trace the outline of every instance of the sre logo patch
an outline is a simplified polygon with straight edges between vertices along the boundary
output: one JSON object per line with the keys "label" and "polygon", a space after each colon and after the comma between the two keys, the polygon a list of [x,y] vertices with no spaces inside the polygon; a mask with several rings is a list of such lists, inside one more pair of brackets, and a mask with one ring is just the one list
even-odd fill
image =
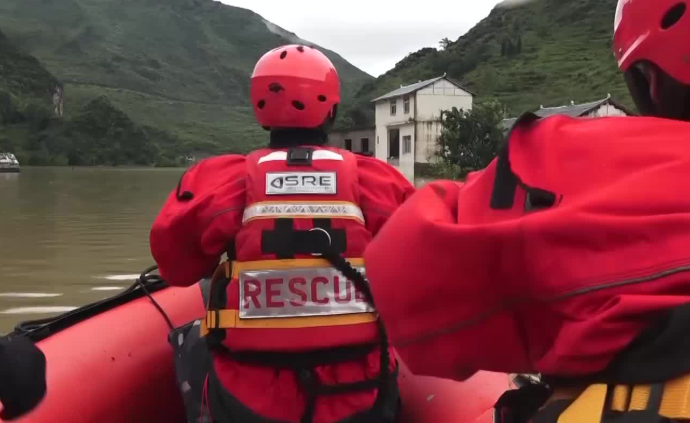
{"label": "sre logo patch", "polygon": [[266,195],[309,194],[337,194],[337,176],[335,172],[275,172],[266,174]]}

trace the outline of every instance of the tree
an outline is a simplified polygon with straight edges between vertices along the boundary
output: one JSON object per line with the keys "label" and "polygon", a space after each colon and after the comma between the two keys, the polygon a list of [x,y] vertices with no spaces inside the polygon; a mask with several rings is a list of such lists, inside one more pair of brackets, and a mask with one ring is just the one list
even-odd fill
{"label": "tree", "polygon": [[501,125],[505,109],[501,103],[493,101],[476,104],[472,110],[466,110],[454,108],[440,112],[442,129],[438,142],[440,148],[438,154],[442,166],[449,167],[457,167],[461,170],[463,175],[473,171],[485,168],[496,156],[504,137],[503,130]]}
{"label": "tree", "polygon": [[517,49],[516,47],[517,53],[518,54],[520,54],[522,51],[522,43],[521,36],[518,36]]}
{"label": "tree", "polygon": [[501,42],[501,57],[505,57],[505,56],[508,51],[508,46],[506,45],[506,41],[504,37],[502,44]]}
{"label": "tree", "polygon": [[440,46],[442,50],[446,50],[452,43],[452,41],[448,38],[443,38],[439,43]]}

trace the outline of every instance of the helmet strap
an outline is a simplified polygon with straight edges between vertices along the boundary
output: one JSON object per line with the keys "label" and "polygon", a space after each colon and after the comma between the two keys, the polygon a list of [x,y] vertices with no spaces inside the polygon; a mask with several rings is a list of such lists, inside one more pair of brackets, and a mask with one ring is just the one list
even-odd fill
{"label": "helmet strap", "polygon": [[690,87],[678,81],[654,64],[649,62],[642,62],[630,68],[625,74],[625,78],[632,96],[641,115],[653,116],[671,119],[690,121]]}

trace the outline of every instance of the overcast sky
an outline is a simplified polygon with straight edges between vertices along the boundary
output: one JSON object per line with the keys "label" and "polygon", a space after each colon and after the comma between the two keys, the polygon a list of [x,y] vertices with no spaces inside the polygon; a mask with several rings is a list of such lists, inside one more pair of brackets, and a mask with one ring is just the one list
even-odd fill
{"label": "overcast sky", "polygon": [[408,54],[424,47],[437,47],[440,40],[446,37],[455,40],[488,15],[499,0],[462,0],[420,1],[413,3],[407,1],[369,0],[220,0],[224,3],[253,10],[268,20],[287,30],[295,33],[300,37],[337,52],[358,67],[375,76],[385,73]]}

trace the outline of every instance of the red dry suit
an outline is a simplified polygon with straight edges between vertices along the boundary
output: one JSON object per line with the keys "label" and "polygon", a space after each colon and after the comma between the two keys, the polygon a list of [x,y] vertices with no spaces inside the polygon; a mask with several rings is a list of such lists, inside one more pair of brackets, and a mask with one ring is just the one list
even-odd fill
{"label": "red dry suit", "polygon": [[[351,392],[312,396],[304,384],[313,383],[327,387],[377,381],[383,361],[379,349],[376,317],[360,292],[327,261],[314,253],[323,239],[354,267],[363,270],[361,257],[366,246],[395,210],[415,189],[396,169],[381,161],[328,147],[294,147],[287,149],[264,149],[253,152],[246,157],[233,155],[204,160],[186,172],[155,221],[151,234],[151,249],[163,278],[172,285],[190,285],[214,272],[222,254],[228,250],[232,263],[218,268],[222,286],[213,293],[205,323],[219,344],[213,355],[214,366],[210,378],[220,392],[210,392],[211,413],[216,419],[221,410],[213,409],[214,398],[225,396],[220,402],[228,418],[250,421],[301,422],[307,412],[315,423],[337,422],[363,415],[380,402],[378,385],[372,384]],[[388,374],[395,374],[395,361],[390,349]]]}
{"label": "red dry suit", "polygon": [[400,208],[364,253],[376,304],[394,346],[412,372],[462,380],[479,370],[544,374],[571,377],[600,372],[645,329],[667,311],[690,301],[690,195],[686,195],[690,168],[690,123],[639,117],[578,119],[559,116],[541,120],[529,113],[518,121],[499,157],[484,170],[470,175],[464,184],[447,181],[434,182],[419,191]]}

